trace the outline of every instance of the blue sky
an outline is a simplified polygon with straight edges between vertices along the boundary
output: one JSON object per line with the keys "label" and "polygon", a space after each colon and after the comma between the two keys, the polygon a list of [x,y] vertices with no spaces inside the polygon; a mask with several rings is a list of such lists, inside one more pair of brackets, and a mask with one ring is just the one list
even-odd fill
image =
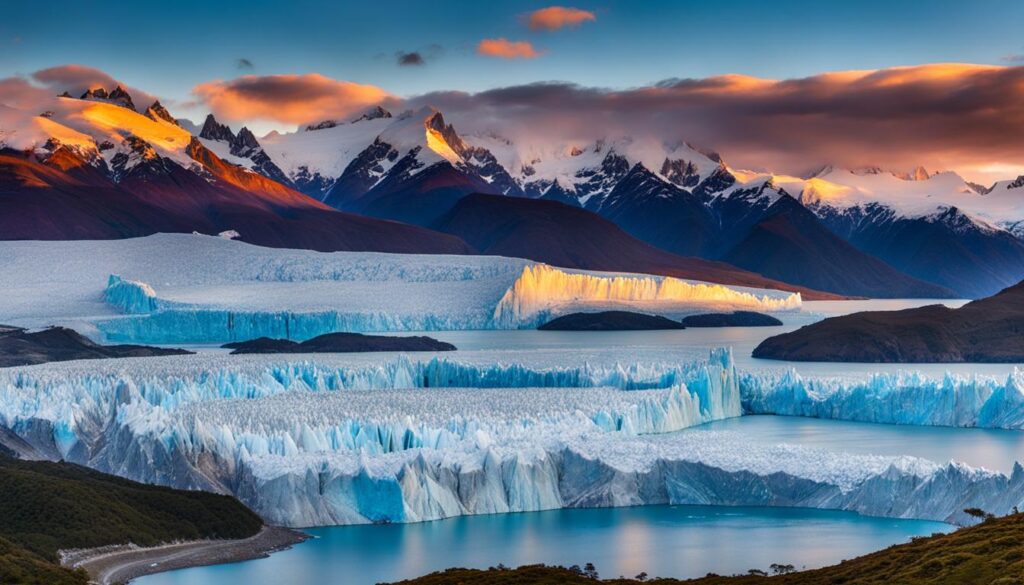
{"label": "blue sky", "polygon": [[[622,2],[607,0],[567,4],[593,12],[598,20],[554,32],[531,31],[521,16],[550,2],[282,2],[278,1],[137,3],[57,0],[43,3],[6,2],[0,22],[0,78],[69,62],[90,65],[161,96],[184,101],[195,84],[212,79],[226,79],[249,73],[258,74],[318,72],[335,78],[374,84],[402,97],[444,88],[469,91],[555,79],[606,88],[636,87],[667,78],[739,73],[776,79],[805,76],[829,70],[859,69],[951,61],[1007,65],[1006,56],[1024,53],[1020,27],[1024,20],[1024,2],[995,0],[968,2],[933,1],[789,2]],[[529,41],[544,54],[535,59],[503,60],[476,55],[475,46],[481,39],[499,37]],[[396,51],[422,51],[432,55],[422,67],[396,65]],[[238,59],[251,60],[253,69],[238,68]]]}

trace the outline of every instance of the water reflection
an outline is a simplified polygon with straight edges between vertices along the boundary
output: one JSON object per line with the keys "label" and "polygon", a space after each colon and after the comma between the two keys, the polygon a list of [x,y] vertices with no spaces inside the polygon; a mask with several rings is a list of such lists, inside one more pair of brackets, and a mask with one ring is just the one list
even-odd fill
{"label": "water reflection", "polygon": [[731,574],[780,562],[802,567],[818,567],[905,541],[911,537],[951,529],[942,523],[861,517],[853,513],[799,509],[652,506],[631,508],[570,510],[468,517],[411,525],[357,526],[310,529],[317,538],[270,558],[229,565],[197,568],[140,578],[139,585],[216,585],[235,582],[257,585],[292,583],[359,585],[404,579],[455,566],[484,568],[502,563],[509,566],[537,563],[572,565],[593,562],[604,577],[633,576],[641,572],[659,576],[696,577],[711,572]]}

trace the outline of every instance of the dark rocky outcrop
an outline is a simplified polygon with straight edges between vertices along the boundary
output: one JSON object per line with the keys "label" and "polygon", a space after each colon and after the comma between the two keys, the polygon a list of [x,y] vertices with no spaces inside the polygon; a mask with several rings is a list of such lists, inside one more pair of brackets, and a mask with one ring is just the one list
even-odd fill
{"label": "dark rocky outcrop", "polygon": [[976,362],[1003,363],[1024,362],[1024,283],[1020,283],[991,297],[971,302],[958,309],[951,309],[941,305],[932,305],[908,310],[863,312],[827,319],[792,332],[766,339],[754,350],[753,357],[799,361],[820,361],[890,363],[943,363]]}
{"label": "dark rocky outcrop", "polygon": [[454,345],[424,336],[410,336],[406,337],[367,335],[356,333],[339,332],[322,335],[302,342],[297,342],[285,339],[274,339],[263,337],[247,341],[226,344],[222,347],[233,350],[231,354],[319,353],[340,353],[402,351],[452,351],[456,349]]}
{"label": "dark rocky outcrop", "polygon": [[28,365],[59,361],[129,357],[141,357],[189,354],[193,352],[180,349],[173,349],[136,345],[99,345],[70,329],[59,327],[53,327],[37,332],[29,332],[23,329],[4,326],[0,326],[0,367]]}
{"label": "dark rocky outcrop", "polygon": [[116,105],[135,111],[135,106],[129,93],[122,87],[122,86],[118,85],[108,93],[103,87],[91,88],[81,95],[80,99],[92,101],[99,101]]}
{"label": "dark rocky outcrop", "polygon": [[208,114],[205,120],[199,135],[200,138],[231,143],[235,141],[235,135],[227,125],[220,124],[212,114]]}
{"label": "dark rocky outcrop", "polygon": [[722,327],[754,327],[781,326],[783,322],[773,316],[751,311],[736,311],[731,313],[714,313],[691,315],[682,319],[682,324],[687,327],[703,328]]}
{"label": "dark rocky outcrop", "polygon": [[594,313],[573,313],[558,317],[539,326],[538,330],[553,331],[617,331],[685,329],[683,325],[676,321],[660,316],[624,311],[607,311]]}

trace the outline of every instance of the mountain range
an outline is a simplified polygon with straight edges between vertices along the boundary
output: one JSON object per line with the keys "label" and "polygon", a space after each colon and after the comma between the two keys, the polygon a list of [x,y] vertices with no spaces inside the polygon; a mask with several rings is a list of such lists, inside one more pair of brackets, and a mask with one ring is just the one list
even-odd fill
{"label": "mountain range", "polygon": [[[780,281],[801,288],[846,295],[881,297],[982,297],[1024,279],[1024,177],[982,188],[950,172],[823,168],[803,178],[733,169],[717,154],[688,144],[619,136],[587,143],[538,139],[519,143],[490,132],[462,136],[441,112],[428,107],[395,114],[378,106],[348,120],[325,120],[293,131],[257,137],[244,126],[236,132],[209,115],[201,126],[175,119],[158,101],[140,113],[123,88],[56,98],[40,113],[0,106],[0,191],[6,203],[0,226],[5,238],[110,238],[164,231],[234,232],[250,243],[327,250],[352,249],[415,252],[511,254],[583,268],[657,271],[654,265],[725,266],[740,280]],[[605,252],[592,245],[570,258],[556,241],[596,242],[606,238]],[[487,221],[487,213],[512,213],[520,222]],[[511,206],[496,198],[464,198],[477,192],[517,199]],[[601,255],[610,250],[619,256],[612,262]]]}

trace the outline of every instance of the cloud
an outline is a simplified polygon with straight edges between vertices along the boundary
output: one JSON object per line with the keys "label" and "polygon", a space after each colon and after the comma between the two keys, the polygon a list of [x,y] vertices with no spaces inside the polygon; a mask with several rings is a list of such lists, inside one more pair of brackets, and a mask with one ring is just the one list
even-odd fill
{"label": "cloud", "polygon": [[379,87],[334,79],[314,73],[299,75],[276,75],[262,76],[248,75],[226,81],[218,80],[199,84],[193,88],[193,93],[212,110],[217,117],[230,122],[262,120],[287,124],[300,124],[328,119],[346,117],[375,104],[389,104],[397,99]]}
{"label": "cloud", "polygon": [[1020,165],[1024,152],[1024,68],[960,64],[937,64],[876,70],[827,73],[796,79],[772,80],[736,75],[694,79],[674,79],[644,87],[617,91],[559,83],[544,83],[500,88],[479,93],[439,92],[413,98],[411,104],[430,103],[443,110],[461,132],[495,130],[511,138],[545,138],[591,140],[607,135],[654,136],[669,142],[686,141],[721,152],[727,161],[739,167],[801,173],[823,164],[909,168],[921,163],[930,168],[972,169],[999,163]]}
{"label": "cloud", "polygon": [[101,87],[110,90],[119,85],[125,88],[132,97],[137,108],[144,109],[157,99],[154,95],[129,85],[96,68],[75,64],[68,64],[40,70],[28,76],[17,76],[0,79],[0,102],[14,107],[31,108],[66,91],[74,97],[78,97],[89,89]]}
{"label": "cloud", "polygon": [[425,65],[426,61],[421,53],[416,51],[408,52],[399,51],[396,55],[397,64],[400,66],[420,66]]}
{"label": "cloud", "polygon": [[236,62],[237,68],[241,70],[251,70],[255,67],[252,61],[246,58],[239,58]]}
{"label": "cloud", "polygon": [[1024,63],[1024,54],[1010,54],[1012,55],[1007,55],[1003,57],[1003,61],[1011,63]]}
{"label": "cloud", "polygon": [[504,38],[496,39],[484,39],[478,44],[477,51],[480,55],[509,59],[530,59],[538,57],[542,54],[534,48],[531,43],[524,41],[510,41]]}
{"label": "cloud", "polygon": [[39,108],[42,104],[56,96],[51,90],[39,87],[20,77],[0,78],[0,104],[21,109]]}
{"label": "cloud", "polygon": [[557,6],[551,6],[528,13],[526,18],[529,28],[535,30],[556,30],[566,27],[577,26],[588,21],[596,21],[596,15],[592,12],[576,8]]}

